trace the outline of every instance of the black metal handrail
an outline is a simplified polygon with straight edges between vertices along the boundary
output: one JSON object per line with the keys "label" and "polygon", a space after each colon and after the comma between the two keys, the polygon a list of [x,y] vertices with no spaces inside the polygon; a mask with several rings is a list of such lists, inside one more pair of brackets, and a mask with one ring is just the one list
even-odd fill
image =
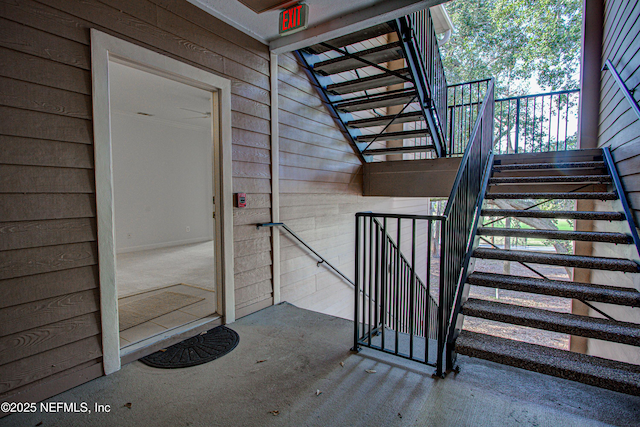
{"label": "black metal handrail", "polygon": [[603,147],[603,155],[606,166],[612,178],[613,184],[619,199],[622,205],[625,217],[630,229],[631,234],[639,256],[640,254],[640,240],[634,218],[627,200],[625,191],[619,176],[613,159],[609,147]]}
{"label": "black metal handrail", "polygon": [[425,9],[395,20],[400,36],[407,65],[411,70],[420,105],[430,130],[438,157],[446,156],[447,126],[447,82],[432,18],[429,9]]}
{"label": "black metal handrail", "polygon": [[631,105],[632,108],[638,116],[640,120],[640,107],[634,98],[632,94],[628,88],[613,64],[610,59],[607,59],[603,67],[603,71],[606,70],[610,71],[615,80],[619,86],[625,97]]}
{"label": "black metal handrail", "polygon": [[258,230],[262,227],[281,227],[284,229],[293,237],[307,249],[320,259],[320,261],[318,261],[318,265],[323,264],[327,266],[331,269],[347,282],[353,286],[356,284],[337,268],[311,247],[301,238],[285,224],[281,222],[276,223],[266,223],[256,224]]}
{"label": "black metal handrail", "polygon": [[456,306],[462,285],[466,279],[464,275],[468,261],[468,249],[477,221],[477,217],[483,195],[482,190],[490,164],[493,142],[494,110],[494,80],[491,79],[463,156],[443,215],[446,219],[441,222],[442,232],[438,325],[438,358],[435,375],[442,376],[445,368],[450,369],[453,364],[453,353],[449,347],[445,355],[445,347],[451,328],[457,323]]}

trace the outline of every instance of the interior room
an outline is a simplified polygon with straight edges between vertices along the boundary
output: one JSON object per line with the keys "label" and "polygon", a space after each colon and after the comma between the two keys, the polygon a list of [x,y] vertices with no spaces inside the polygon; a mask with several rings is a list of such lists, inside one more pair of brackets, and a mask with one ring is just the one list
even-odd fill
{"label": "interior room", "polygon": [[216,312],[215,230],[212,119],[212,93],[157,75],[115,62],[109,62],[116,266],[116,278],[118,297],[120,344],[122,348],[211,315]]}

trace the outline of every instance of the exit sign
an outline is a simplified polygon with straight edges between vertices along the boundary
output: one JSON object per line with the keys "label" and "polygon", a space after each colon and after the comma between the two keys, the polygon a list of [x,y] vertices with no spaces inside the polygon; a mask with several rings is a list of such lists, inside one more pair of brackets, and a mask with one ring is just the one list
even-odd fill
{"label": "exit sign", "polygon": [[280,35],[284,35],[289,34],[306,29],[308,22],[308,11],[309,9],[307,4],[298,4],[282,11],[281,11],[279,19],[279,31]]}

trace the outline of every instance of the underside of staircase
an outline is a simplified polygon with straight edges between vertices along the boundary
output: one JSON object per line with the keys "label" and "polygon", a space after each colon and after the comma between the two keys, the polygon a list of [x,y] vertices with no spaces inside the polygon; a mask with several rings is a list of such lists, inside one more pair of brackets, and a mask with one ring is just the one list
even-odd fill
{"label": "underside of staircase", "polygon": [[429,83],[423,76],[424,65],[416,53],[415,42],[407,17],[377,25],[374,27],[308,47],[298,52],[298,56],[345,136],[363,163],[390,160],[424,159],[444,156],[442,131],[435,116]]}
{"label": "underside of staircase", "polygon": [[[611,271],[621,275],[640,273],[640,267],[634,259],[586,256],[501,248],[491,243],[490,238],[495,236],[543,239],[552,241],[595,242],[611,245],[637,245],[638,239],[633,218],[623,211],[604,212],[600,211],[544,210],[544,200],[611,200],[624,207],[626,203],[624,192],[617,191],[616,182],[618,178],[609,153],[599,149],[536,154],[496,156],[482,212],[482,218],[515,219],[536,218],[628,222],[629,233],[545,230],[530,228],[512,228],[481,226],[477,230],[477,242],[472,254],[472,260],[488,259],[509,261],[524,264],[531,272],[531,277],[474,271],[468,275],[460,315],[464,318],[475,318],[640,347],[640,324],[622,321],[605,312],[615,306],[640,308],[640,293],[636,288],[620,287],[614,283],[596,284],[571,281],[551,280],[538,271],[544,265]],[[463,325],[456,338],[454,349],[456,353],[484,359],[634,395],[640,395],[640,366],[608,359],[466,330]],[[588,305],[595,316],[563,313],[484,299],[468,298],[469,285],[579,300]],[[526,201],[526,209],[488,208],[488,203],[502,200]],[[599,310],[593,303],[609,304]]]}

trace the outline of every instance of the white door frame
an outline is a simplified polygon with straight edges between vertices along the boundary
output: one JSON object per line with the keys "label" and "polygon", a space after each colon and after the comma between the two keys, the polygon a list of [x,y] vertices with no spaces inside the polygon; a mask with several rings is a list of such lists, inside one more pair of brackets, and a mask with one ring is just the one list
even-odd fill
{"label": "white door frame", "polygon": [[120,369],[120,350],[116,272],[112,155],[109,83],[109,61],[116,62],[212,92],[212,142],[213,146],[215,211],[217,305],[219,314],[224,315],[224,322],[228,324],[235,321],[232,188],[231,84],[230,80],[192,66],[93,29],[91,29],[92,86],[93,90],[93,122],[94,138],[100,293],[104,373],[108,375]]}

